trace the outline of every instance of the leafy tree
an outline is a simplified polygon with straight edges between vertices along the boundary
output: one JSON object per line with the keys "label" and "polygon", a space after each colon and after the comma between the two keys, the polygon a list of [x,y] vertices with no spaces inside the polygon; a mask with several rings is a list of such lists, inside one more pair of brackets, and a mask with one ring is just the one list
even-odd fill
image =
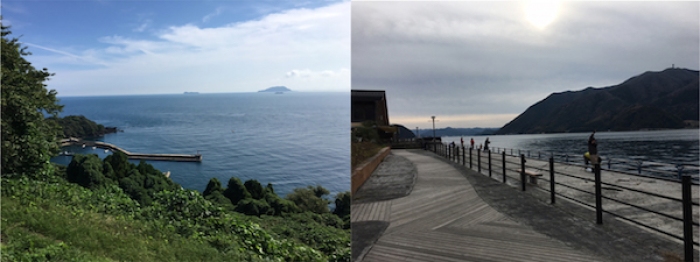
{"label": "leafy tree", "polygon": [[336,195],[335,200],[335,208],[333,212],[333,213],[341,218],[345,218],[346,216],[350,215],[351,205],[351,198],[350,193],[351,192],[347,191],[345,192],[341,192]]}
{"label": "leafy tree", "polygon": [[103,168],[103,163],[97,155],[92,154],[88,155],[76,155],[69,164],[66,171],[68,181],[75,183],[87,188],[94,189],[101,188],[113,182],[110,179],[104,176],[102,172]]}
{"label": "leafy tree", "polygon": [[227,188],[224,192],[224,196],[229,199],[230,199],[232,204],[237,205],[239,201],[244,199],[251,198],[251,194],[248,192],[243,184],[239,179],[235,177],[231,177],[228,183]]}
{"label": "leafy tree", "polygon": [[109,164],[114,172],[117,178],[122,178],[126,176],[132,168],[133,164],[129,163],[127,157],[124,153],[117,151],[110,155],[105,158],[104,162]]}
{"label": "leafy tree", "polygon": [[61,129],[56,123],[44,120],[46,116],[57,116],[63,107],[57,104],[56,90],[47,91],[45,83],[53,74],[49,73],[47,69],[37,70],[24,57],[32,54],[26,51],[27,47],[22,47],[17,38],[9,39],[10,32],[9,28],[0,24],[1,32],[1,96],[1,119],[0,136],[2,140],[1,149],[1,172],[3,176],[13,175],[42,176],[47,176],[53,173],[50,158],[58,153],[59,149],[56,138],[60,135]]}
{"label": "leafy tree", "polygon": [[258,181],[254,179],[250,179],[245,182],[244,185],[246,189],[251,195],[252,198],[255,199],[259,200],[264,198],[265,196],[266,191],[263,187]]}
{"label": "leafy tree", "polygon": [[266,187],[266,190],[268,194],[275,194],[275,192],[272,184],[270,183],[268,183]]}
{"label": "leafy tree", "polygon": [[326,189],[319,185],[318,185],[314,188],[313,189],[314,195],[319,198],[321,198],[326,195],[330,194],[330,191]]}
{"label": "leafy tree", "polygon": [[272,208],[268,203],[263,200],[248,198],[249,199],[244,199],[239,202],[235,209],[235,211],[248,215],[252,215],[259,216],[264,215],[262,214],[270,215],[274,214],[274,210]]}
{"label": "leafy tree", "polygon": [[233,206],[230,199],[226,198],[223,194],[224,190],[220,181],[216,178],[211,178],[202,194],[204,198],[214,203],[217,203],[227,208],[233,208]]}
{"label": "leafy tree", "polygon": [[286,196],[286,199],[291,201],[303,211],[308,211],[319,214],[326,213],[330,212],[328,207],[329,201],[322,198],[322,197],[330,192],[328,190],[320,186],[312,187],[314,186],[309,186],[306,188],[297,188],[291,193]]}
{"label": "leafy tree", "polygon": [[223,193],[224,190],[220,181],[216,178],[211,178],[202,194],[205,198],[215,192],[219,192]]}
{"label": "leafy tree", "polygon": [[291,200],[283,199],[276,195],[267,195],[265,200],[271,207],[274,211],[274,215],[281,215],[287,213],[297,213],[301,211]]}

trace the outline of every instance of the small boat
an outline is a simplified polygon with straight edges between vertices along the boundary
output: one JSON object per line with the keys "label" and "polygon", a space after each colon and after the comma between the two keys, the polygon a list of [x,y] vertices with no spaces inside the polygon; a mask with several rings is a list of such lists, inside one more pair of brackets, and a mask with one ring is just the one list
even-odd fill
{"label": "small boat", "polygon": [[84,144],[83,143],[82,148],[85,148],[87,146]]}
{"label": "small boat", "polygon": [[96,146],[94,146],[93,145],[92,150],[95,150],[96,148]]}
{"label": "small boat", "polygon": [[109,149],[105,149],[104,152],[104,153],[108,153],[109,151]]}

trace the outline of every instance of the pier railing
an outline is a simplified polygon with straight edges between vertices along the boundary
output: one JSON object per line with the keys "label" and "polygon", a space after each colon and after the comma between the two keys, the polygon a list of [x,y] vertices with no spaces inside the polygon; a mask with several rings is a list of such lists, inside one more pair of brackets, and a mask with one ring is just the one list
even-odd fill
{"label": "pier railing", "polygon": [[[685,261],[693,261],[694,248],[699,246],[698,242],[692,238],[698,233],[699,225],[697,220],[693,220],[693,214],[698,214],[699,203],[693,200],[691,190],[692,183],[690,174],[679,172],[680,180],[676,179],[652,177],[646,176],[645,178],[659,179],[672,183],[678,184],[680,193],[676,195],[656,193],[641,189],[602,181],[601,176],[602,169],[600,163],[593,165],[593,177],[588,173],[578,174],[566,168],[577,165],[564,161],[556,162],[553,153],[546,157],[540,153],[536,155],[520,150],[493,148],[494,151],[473,149],[437,142],[428,144],[425,149],[490,177],[497,175],[496,179],[518,186],[525,192],[528,187],[549,193],[549,202],[555,205],[557,197],[563,198],[573,202],[595,210],[597,224],[603,224],[603,212],[625,221],[683,242]],[[635,197],[626,197],[630,200],[621,199],[614,193],[603,194],[603,188],[607,191],[618,192],[625,190],[631,193],[640,194],[646,199],[654,199],[651,204],[629,203]],[[658,226],[650,225],[648,221],[661,221],[665,224],[679,223],[682,227],[682,232],[671,232]],[[682,211],[674,214],[653,209],[653,206],[661,206],[669,209]],[[590,182],[594,184],[593,193],[590,188],[581,188],[576,181]],[[609,173],[621,173],[629,175],[636,175],[620,171],[604,170]],[[546,182],[548,186],[537,186],[537,180]],[[607,202],[608,210],[604,209],[603,200]],[[654,218],[649,218],[650,213]],[[530,183],[526,182],[529,177]]]}
{"label": "pier railing", "polygon": [[[680,182],[684,174],[691,174],[691,182],[695,184],[700,184],[700,177],[696,174],[700,174],[700,165],[687,163],[677,164],[664,163],[634,159],[622,158],[611,158],[604,158],[600,166],[604,170],[609,170],[637,176],[655,178],[672,181]],[[518,156],[522,154],[529,158],[544,160],[553,157],[556,162],[567,163],[573,165],[583,165],[583,155],[571,153],[553,152],[546,152],[535,150],[494,147],[490,150],[496,153],[506,152],[508,156]]]}

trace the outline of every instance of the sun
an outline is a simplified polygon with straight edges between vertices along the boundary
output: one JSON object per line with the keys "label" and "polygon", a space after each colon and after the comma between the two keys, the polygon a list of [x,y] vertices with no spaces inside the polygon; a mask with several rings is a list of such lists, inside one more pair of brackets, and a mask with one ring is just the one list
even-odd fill
{"label": "sun", "polygon": [[530,23],[536,27],[541,30],[554,21],[558,15],[560,7],[559,2],[555,1],[529,1],[525,3],[524,9],[526,18]]}

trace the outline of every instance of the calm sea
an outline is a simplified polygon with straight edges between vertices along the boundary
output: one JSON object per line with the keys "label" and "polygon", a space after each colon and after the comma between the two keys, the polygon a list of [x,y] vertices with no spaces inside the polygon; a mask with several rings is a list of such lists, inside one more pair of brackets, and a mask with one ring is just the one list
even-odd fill
{"label": "calm sea", "polygon": [[[669,164],[673,166],[677,164],[684,164],[697,166],[700,162],[700,131],[696,129],[682,129],[680,130],[642,131],[628,132],[597,132],[595,136],[598,142],[599,155],[604,158],[603,165],[607,164],[607,160],[629,162],[633,163],[640,162],[652,162]],[[587,143],[590,133],[567,133],[563,134],[508,135],[484,136],[473,136],[476,145],[483,144],[487,136],[490,141],[490,147],[515,149],[514,154],[519,148],[524,155],[529,150],[532,157],[536,157],[539,152],[544,156],[552,153],[559,156],[558,161],[565,155],[569,155],[571,161],[583,162],[582,156],[587,150]],[[443,137],[443,142],[453,142],[460,144],[460,137]],[[470,137],[464,136],[465,145],[468,145]]]}
{"label": "calm sea", "polygon": [[[117,127],[124,131],[116,134],[109,134],[96,140],[114,144],[130,152],[166,154],[203,154],[202,163],[147,161],[162,171],[170,171],[172,180],[185,188],[203,191],[210,178],[217,177],[225,187],[229,178],[235,176],[242,180],[255,179],[263,184],[272,183],[277,194],[285,195],[295,188],[311,185],[322,185],[334,194],[350,190],[350,93],[289,92],[284,94],[262,93],[194,94],[84,97],[61,97],[59,102],[65,106],[61,115],[83,115],[100,124]],[[70,147],[63,150],[76,153],[94,153],[104,157],[109,154],[100,149]],[[71,156],[54,157],[53,162],[66,164],[70,163]]]}

